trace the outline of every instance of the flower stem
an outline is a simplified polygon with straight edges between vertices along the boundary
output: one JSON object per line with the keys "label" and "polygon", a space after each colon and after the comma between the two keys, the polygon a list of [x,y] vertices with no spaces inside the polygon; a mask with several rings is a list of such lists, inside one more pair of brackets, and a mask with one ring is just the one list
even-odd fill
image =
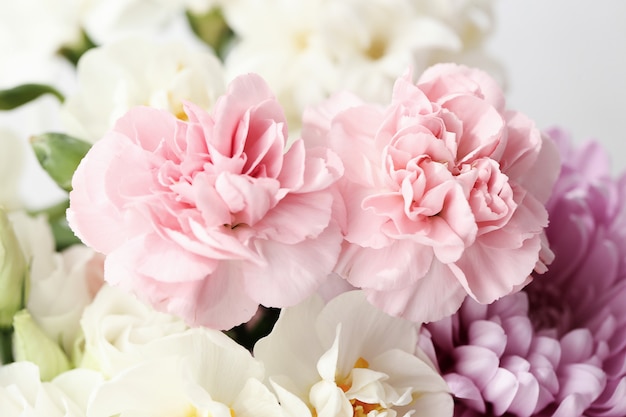
{"label": "flower stem", "polygon": [[0,329],[0,356],[1,364],[6,364],[10,363],[14,361],[12,347],[12,337],[13,331],[11,327],[7,329]]}

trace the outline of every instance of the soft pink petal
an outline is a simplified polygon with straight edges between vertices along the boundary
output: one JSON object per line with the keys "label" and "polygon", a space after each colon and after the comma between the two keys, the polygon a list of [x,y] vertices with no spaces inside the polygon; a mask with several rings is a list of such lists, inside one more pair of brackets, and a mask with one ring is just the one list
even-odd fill
{"label": "soft pink petal", "polygon": [[347,279],[350,284],[360,288],[366,288],[371,290],[384,291],[398,290],[418,281],[427,273],[433,260],[433,253],[430,248],[404,240],[400,240],[389,246],[380,248],[363,248],[353,244],[345,244],[335,268],[336,272]]}
{"label": "soft pink petal", "polygon": [[176,127],[176,119],[172,114],[165,110],[142,106],[133,108],[129,111],[117,121],[113,130],[123,134],[136,144],[147,151],[154,152],[161,148],[163,142],[168,138],[175,137]]}
{"label": "soft pink petal", "polygon": [[363,101],[358,97],[348,92],[343,91],[335,94],[329,99],[315,106],[307,107],[303,113],[302,122],[302,137],[306,147],[328,146],[328,132],[330,131],[333,118],[342,111],[351,107],[355,107],[363,104]]}
{"label": "soft pink petal", "polygon": [[480,412],[485,412],[485,404],[481,392],[471,379],[465,376],[454,373],[449,373],[443,376],[450,389],[450,391],[456,399],[461,399],[463,403],[467,404],[472,408],[477,410]]}
{"label": "soft pink petal", "polygon": [[390,220],[387,217],[376,214],[374,210],[364,210],[362,205],[364,199],[368,197],[371,192],[366,188],[356,185],[348,183],[341,183],[338,187],[345,205],[347,221],[345,239],[349,242],[365,247],[379,248],[390,245],[393,241],[381,231],[383,225]]}
{"label": "soft pink petal", "polygon": [[270,240],[257,241],[257,249],[268,264],[262,267],[247,263],[242,265],[242,271],[247,295],[267,307],[284,307],[293,305],[301,301],[316,291],[323,281],[327,279],[328,273],[336,263],[341,243],[341,237],[338,226],[330,224],[327,229],[314,239],[308,239],[296,244],[289,245]]}
{"label": "soft pink petal", "polygon": [[237,143],[237,134],[240,121],[245,113],[249,108],[259,106],[261,102],[268,107],[264,116],[286,124],[282,110],[266,83],[261,77],[255,74],[247,74],[235,78],[229,86],[226,94],[219,99],[215,105],[214,116],[216,123],[211,143],[217,151],[226,156],[230,156],[237,152],[238,146],[243,151],[243,143]]}
{"label": "soft pink petal", "polygon": [[[170,283],[201,280],[215,269],[217,262],[207,259],[186,251],[176,244],[166,241],[155,235],[144,235],[131,240],[109,254],[106,259],[105,280],[114,285],[119,285],[121,280],[132,279],[133,276],[146,276],[158,282]],[[112,275],[110,270],[125,271],[118,275]]]}
{"label": "soft pink petal", "polygon": [[503,111],[505,107],[505,98],[501,88],[495,79],[483,71],[475,68],[471,68],[451,63],[441,63],[433,66],[425,70],[420,77],[418,81],[418,87],[425,92],[431,101],[438,101],[447,96],[450,92],[459,93],[464,93],[483,98],[498,110]]}
{"label": "soft pink petal", "polygon": [[433,261],[427,274],[410,286],[392,291],[375,291],[364,289],[368,295],[368,300],[373,304],[392,316],[399,316],[415,322],[428,322],[437,320],[452,314],[457,311],[466,295],[463,289],[447,266],[437,261]]}
{"label": "soft pink petal", "polygon": [[512,373],[506,369],[502,368],[498,368],[493,376],[485,387],[482,392],[485,401],[492,403],[493,409],[495,415],[501,415],[506,412],[515,398],[519,388],[520,383],[517,377]]}
{"label": "soft pink petal", "polygon": [[[369,186],[376,185],[380,182],[377,166],[381,163],[379,151],[374,146],[374,137],[381,122],[382,115],[381,110],[375,106],[360,106],[362,107],[351,108],[339,114],[333,122],[329,137],[331,149],[337,153],[343,162],[345,169],[345,177],[352,182]],[[360,152],[355,152],[356,148]]]}
{"label": "soft pink petal", "polygon": [[505,144],[501,143],[505,124],[503,119],[496,109],[486,102],[476,97],[468,96],[457,96],[445,102],[444,107],[452,112],[463,121],[463,133],[461,137],[457,138],[458,144],[458,148],[456,157],[458,166],[464,163],[470,163],[479,158],[484,157],[500,157],[496,154],[496,150]]}
{"label": "soft pink petal", "polygon": [[523,242],[522,246],[513,251],[508,248],[502,248],[484,245],[480,239],[463,253],[463,257],[451,265],[460,283],[471,297],[482,303],[489,303],[510,293],[516,285],[526,281],[533,270],[540,247],[540,240],[538,235]]}
{"label": "soft pink petal", "polygon": [[455,366],[458,372],[472,379],[481,391],[485,390],[488,384],[497,376],[499,367],[499,357],[493,352],[486,348],[475,346],[468,345],[456,347],[453,354],[456,362]]}
{"label": "soft pink petal", "polygon": [[501,356],[506,349],[507,341],[507,336],[504,332],[501,326],[493,322],[485,320],[480,320],[471,322],[468,331],[468,343],[473,345],[485,347],[493,351],[496,355]]}
{"label": "soft pink petal", "polygon": [[[109,253],[122,243],[133,233],[146,232],[150,227],[148,221],[128,213],[121,212],[115,203],[106,192],[106,188],[115,184],[119,185],[123,180],[122,173],[111,173],[113,179],[109,178],[110,166],[125,150],[133,148],[127,137],[111,132],[107,137],[107,141],[97,142],[79,165],[73,177],[72,182],[73,189],[70,193],[70,207],[67,212],[68,221],[75,234],[96,250],[103,253]],[[142,162],[136,162],[140,167]]]}
{"label": "soft pink petal", "polygon": [[255,226],[259,233],[266,238],[272,239],[285,244],[296,244],[308,239],[314,239],[327,228],[331,220],[333,196],[330,192],[319,192],[302,194],[291,193],[284,198],[263,217]]}
{"label": "soft pink petal", "polygon": [[232,227],[242,224],[254,227],[278,202],[277,195],[281,184],[276,180],[272,178],[257,178],[226,173],[222,173],[217,178],[215,184],[215,189],[220,198],[226,205],[232,216],[228,224]]}

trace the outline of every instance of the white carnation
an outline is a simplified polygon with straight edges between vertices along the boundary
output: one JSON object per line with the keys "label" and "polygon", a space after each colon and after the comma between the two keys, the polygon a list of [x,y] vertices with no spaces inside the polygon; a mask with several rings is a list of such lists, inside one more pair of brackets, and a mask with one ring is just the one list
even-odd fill
{"label": "white carnation", "polygon": [[219,331],[202,328],[195,329],[157,339],[143,347],[142,360],[116,375],[97,389],[90,401],[88,412],[89,417],[129,416],[199,416],[230,417],[234,416],[279,417],[283,415],[276,398],[262,383],[263,366],[251,356],[249,352]]}
{"label": "white carnation", "polygon": [[79,365],[98,370],[109,376],[113,375],[145,359],[146,351],[146,346],[169,335],[183,333],[188,327],[181,319],[168,314],[157,312],[131,295],[111,286],[105,285],[100,290],[93,301],[85,310],[81,321],[81,325],[84,336],[83,358]]}
{"label": "white carnation", "polygon": [[276,0],[233,0],[224,4],[225,17],[239,38],[226,58],[225,66],[230,77],[249,71],[257,72],[266,78],[286,110],[291,127],[299,127],[303,109],[338,91],[346,89],[369,101],[388,102],[395,79],[411,67],[416,74],[444,58],[448,60],[462,60],[467,51],[478,48],[491,27],[491,0],[484,0],[478,3],[432,0],[374,0],[370,1],[352,0],[335,1],[327,0],[303,0],[296,2]]}
{"label": "white carnation", "polygon": [[86,415],[86,411],[88,398],[94,390],[102,381],[102,377],[98,373],[83,369],[72,370],[60,375],[50,382],[41,382],[38,367],[30,362],[16,362],[11,364],[0,367],[0,408],[3,417],[82,417]]}
{"label": "white carnation", "polygon": [[75,94],[67,98],[61,111],[70,134],[94,142],[113,126],[116,120],[134,106],[145,105],[168,110],[183,118],[183,101],[190,101],[208,110],[225,89],[225,84],[221,65],[215,56],[207,50],[194,49],[183,43],[174,42],[164,43],[134,38],[113,43],[90,50],[82,57],[78,65],[78,86]]}

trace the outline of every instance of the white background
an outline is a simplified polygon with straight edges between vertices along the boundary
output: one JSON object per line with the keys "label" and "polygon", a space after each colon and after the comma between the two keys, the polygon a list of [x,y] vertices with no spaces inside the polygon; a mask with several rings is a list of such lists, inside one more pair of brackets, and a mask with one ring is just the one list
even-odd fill
{"label": "white background", "polygon": [[489,50],[504,63],[508,78],[508,106],[524,112],[535,120],[540,128],[558,126],[567,129],[578,143],[590,138],[598,139],[611,153],[613,164],[613,172],[617,173],[626,168],[626,2],[618,0],[609,1],[573,0],[500,0],[496,5],[496,29],[489,43]]}

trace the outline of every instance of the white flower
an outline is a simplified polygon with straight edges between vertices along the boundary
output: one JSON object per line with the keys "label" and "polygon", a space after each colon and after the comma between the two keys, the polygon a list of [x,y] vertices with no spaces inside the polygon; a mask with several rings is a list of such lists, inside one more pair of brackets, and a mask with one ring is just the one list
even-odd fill
{"label": "white flower", "polygon": [[209,109],[225,88],[221,65],[215,56],[207,50],[192,49],[187,44],[175,42],[165,43],[134,38],[123,40],[90,50],[80,60],[77,68],[78,74],[78,87],[76,93],[68,98],[63,106],[62,111],[69,133],[80,138],[94,142],[110,129],[118,118],[133,106],[146,105],[169,110],[178,116],[183,117],[183,101],[190,101],[204,108]]}
{"label": "white flower", "polygon": [[113,377],[95,391],[88,408],[88,417],[107,417],[115,415],[121,417],[140,416],[163,417],[179,416],[246,417],[280,417],[282,413],[280,406],[271,392],[262,384],[263,366],[251,356],[249,352],[220,332],[204,328],[195,328],[184,333],[163,337],[146,347],[142,361]]}
{"label": "white flower", "polygon": [[[417,73],[439,60],[444,52],[448,60],[477,45],[475,30],[471,32],[468,27],[474,28],[469,17],[462,18],[468,7],[439,4],[440,0],[374,0],[370,1],[352,0],[337,1],[325,0],[303,0],[296,2],[279,1],[232,0],[224,4],[225,17],[241,40],[231,48],[225,64],[229,77],[248,71],[258,72],[267,80],[286,110],[291,127],[298,127],[303,109],[339,90],[347,89],[370,101],[384,102],[389,99],[394,80],[410,66]],[[485,10],[491,5],[485,1]]]}
{"label": "white flower", "polygon": [[57,63],[53,57],[62,45],[73,42],[79,37],[78,10],[74,5],[76,0],[21,0],[16,2],[8,1],[0,1],[0,63],[0,88],[8,88],[22,83],[52,81],[57,73]]}
{"label": "white flower", "polygon": [[50,338],[60,344],[61,348],[70,356],[80,328],[80,319],[84,309],[91,301],[103,281],[103,257],[91,249],[81,245],[75,245],[58,254],[55,250],[54,239],[49,225],[44,215],[32,217],[22,211],[9,212],[9,217],[29,268],[26,302],[26,306],[35,321]]}
{"label": "white flower", "polygon": [[339,295],[324,306],[320,298],[312,298],[296,307],[284,309],[272,332],[255,344],[254,355],[266,366],[266,373],[281,402],[292,416],[342,417],[381,416],[391,417],[412,415],[419,416],[452,416],[453,403],[446,384],[416,347],[418,326],[405,320],[388,316],[369,305],[360,291],[351,291]]}
{"label": "white flower", "polygon": [[102,377],[98,373],[83,369],[69,371],[60,375],[50,382],[41,382],[39,376],[39,370],[36,365],[30,362],[17,362],[0,367],[0,409],[2,417],[81,417],[85,416],[88,398],[97,385],[102,382]]}
{"label": "white flower", "polygon": [[55,260],[54,262],[55,250],[54,238],[46,218],[42,215],[32,217],[22,210],[18,210],[9,213],[9,218],[13,226],[15,233],[28,264],[30,276],[36,279],[42,278],[53,272],[55,268]]}
{"label": "white flower", "polygon": [[102,45],[122,39],[129,36],[140,36],[153,37],[161,34],[175,24],[177,20],[185,19],[184,12],[189,0],[74,0],[80,3],[76,6],[81,10],[80,20],[82,25],[89,36],[97,45]]}
{"label": "white flower", "polygon": [[80,330],[80,321],[84,308],[90,304],[103,282],[104,257],[87,247],[80,245],[75,245],[59,253],[55,253],[53,257],[54,269],[48,273],[40,275],[31,274],[30,281],[30,290],[26,305],[31,314],[38,324],[51,339],[57,341],[68,355],[72,354],[73,347]]}
{"label": "white flower", "polygon": [[222,3],[225,3],[229,0],[184,0],[185,7],[192,13],[200,14],[209,12],[211,9],[215,8],[220,7]]}
{"label": "white flower", "polygon": [[139,301],[135,297],[116,288],[105,285],[100,290],[93,301],[85,310],[81,321],[81,325],[84,335],[84,351],[81,366],[96,369],[108,376],[116,374],[122,370],[142,361],[145,356],[145,346],[168,335],[183,333],[188,328],[182,320],[174,316],[156,311]]}

